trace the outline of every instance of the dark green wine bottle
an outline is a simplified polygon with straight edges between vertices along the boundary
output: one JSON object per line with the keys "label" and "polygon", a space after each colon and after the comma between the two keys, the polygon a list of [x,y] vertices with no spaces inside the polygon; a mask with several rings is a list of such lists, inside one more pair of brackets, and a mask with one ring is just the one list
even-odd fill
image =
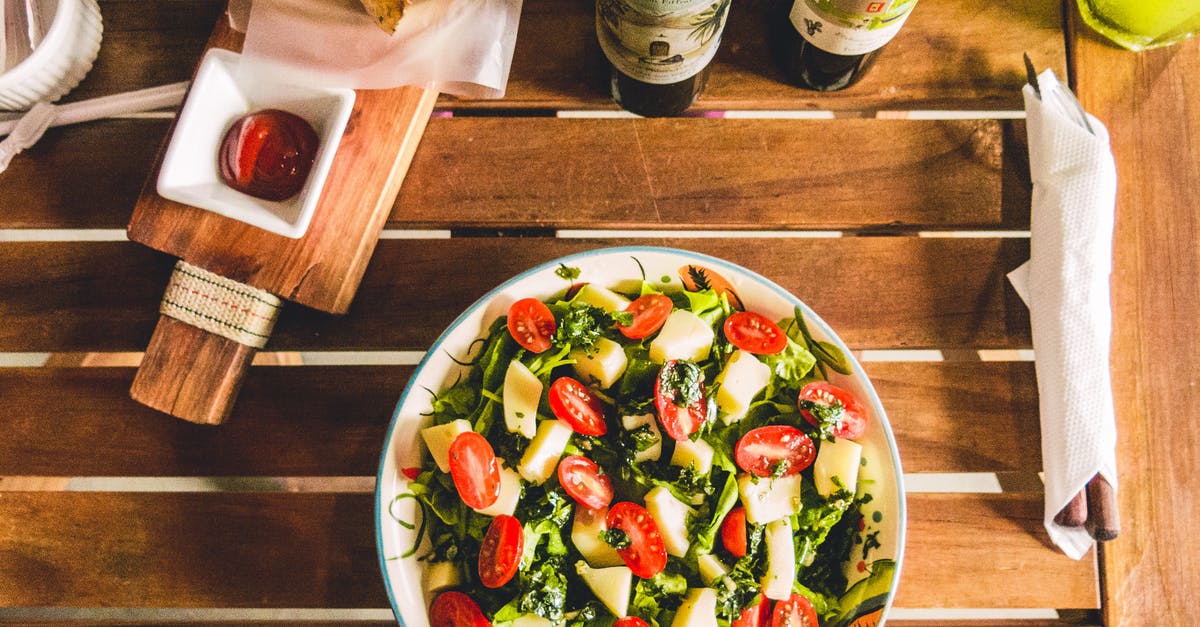
{"label": "dark green wine bottle", "polygon": [[918,0],[795,0],[785,20],[778,21],[781,32],[775,45],[782,66],[790,81],[799,86],[818,91],[833,91],[843,89],[857,82],[872,65],[877,54],[898,32]]}

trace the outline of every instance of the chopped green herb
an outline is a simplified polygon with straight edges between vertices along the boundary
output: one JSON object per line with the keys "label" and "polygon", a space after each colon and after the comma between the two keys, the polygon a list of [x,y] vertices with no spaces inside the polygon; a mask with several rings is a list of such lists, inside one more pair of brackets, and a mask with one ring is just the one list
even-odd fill
{"label": "chopped green herb", "polygon": [[571,281],[577,279],[581,274],[581,269],[574,267],[570,267],[560,263],[558,268],[554,271],[556,275],[566,280]]}
{"label": "chopped green herb", "polygon": [[631,544],[631,540],[626,532],[620,529],[614,528],[612,529],[606,529],[600,532],[600,539],[614,549],[621,549],[628,548]]}

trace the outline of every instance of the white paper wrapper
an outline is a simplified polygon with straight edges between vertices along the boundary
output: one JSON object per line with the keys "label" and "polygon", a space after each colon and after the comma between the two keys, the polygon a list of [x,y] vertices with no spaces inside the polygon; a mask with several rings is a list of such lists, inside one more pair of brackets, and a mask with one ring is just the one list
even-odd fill
{"label": "white paper wrapper", "polygon": [[1008,276],[1030,309],[1040,407],[1045,493],[1045,525],[1053,542],[1075,560],[1085,555],[1094,542],[1085,529],[1058,526],[1052,519],[1098,472],[1117,489],[1115,453],[1116,437],[1109,362],[1111,323],[1110,284],[1116,177],[1107,130],[1099,120],[1087,115],[1093,134],[1075,122],[1051,95],[1055,89],[1065,89],[1049,69],[1039,77],[1041,100],[1029,85],[1024,88],[1032,184],[1031,259]]}
{"label": "white paper wrapper", "polygon": [[271,64],[289,80],[308,84],[365,89],[382,89],[408,85],[425,87],[467,98],[502,98],[508,78],[521,8],[521,0],[417,0],[408,8],[395,33],[390,36],[374,24],[356,0],[234,0],[229,7],[232,26],[247,33],[243,49],[244,61]]}

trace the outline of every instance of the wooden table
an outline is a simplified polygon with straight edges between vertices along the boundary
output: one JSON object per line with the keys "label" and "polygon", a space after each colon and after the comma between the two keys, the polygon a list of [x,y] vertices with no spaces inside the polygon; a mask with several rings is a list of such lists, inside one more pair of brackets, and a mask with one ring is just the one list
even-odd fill
{"label": "wooden table", "polygon": [[[97,623],[380,623],[391,619],[375,558],[371,492],[380,448],[392,409],[420,352],[472,300],[517,271],[566,253],[617,244],[664,244],[723,256],[784,284],[823,316],[862,357],[892,418],[909,482],[909,540],[892,625],[1184,624],[1199,580],[1190,526],[1198,515],[1194,459],[1200,438],[1200,261],[1196,193],[1200,188],[1200,41],[1138,55],[1117,50],[1078,26],[1071,1],[1064,20],[1057,2],[925,0],[864,82],[840,94],[817,94],[786,86],[767,56],[762,2],[735,7],[707,92],[695,110],[744,112],[660,120],[555,117],[555,111],[612,111],[588,1],[526,0],[507,98],[492,102],[441,100],[349,315],[337,318],[294,307],[286,309],[261,365],[253,367],[231,422],[215,429],[186,424],[133,403],[127,393],[173,260],[124,239],[123,227],[170,122],[170,115],[107,120],[51,131],[0,178],[0,422],[0,622]],[[1003,276],[1028,255],[1030,189],[1019,94],[1022,52],[1074,80],[1084,105],[1109,124],[1121,177],[1114,277],[1114,372],[1120,427],[1122,538],[1078,562],[1054,551],[1043,528],[1037,402],[1028,315]],[[216,0],[147,3],[102,1],[106,32],[98,64],[71,100],[187,79],[224,4]]]}

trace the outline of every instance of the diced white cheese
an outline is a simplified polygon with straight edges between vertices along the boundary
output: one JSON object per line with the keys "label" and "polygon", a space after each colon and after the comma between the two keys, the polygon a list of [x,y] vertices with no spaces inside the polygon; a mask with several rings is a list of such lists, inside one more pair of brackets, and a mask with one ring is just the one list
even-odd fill
{"label": "diced white cheese", "polygon": [[490,516],[497,516],[502,514],[511,516],[515,510],[521,494],[521,479],[517,472],[502,465],[503,460],[498,458],[497,462],[501,464],[500,471],[500,488],[497,500],[491,505],[486,508],[474,510],[479,513]]}
{"label": "diced white cheese", "polygon": [[622,346],[618,343],[603,337],[597,340],[590,353],[585,350],[579,349],[571,351],[569,357],[575,360],[573,368],[582,380],[595,382],[602,389],[606,389],[612,386],[624,373],[628,363],[627,357]]}
{"label": "diced white cheese", "polygon": [[753,524],[766,524],[792,515],[801,509],[801,474],[776,478],[754,477],[744,473],[738,476],[738,484],[741,502],[746,512],[747,521]]}
{"label": "diced white cheese", "polygon": [[685,556],[690,545],[687,533],[687,519],[693,512],[692,508],[675,498],[668,489],[658,486],[649,491],[645,497],[646,508],[656,523],[658,527],[668,554],[680,557]]}
{"label": "diced white cheese", "polygon": [[432,592],[454,587],[461,583],[461,574],[457,565],[451,562],[433,562],[427,566],[424,573],[425,589]]}
{"label": "diced white cheese", "polygon": [[542,617],[532,614],[526,614],[515,619],[510,623],[511,627],[554,627],[555,623]]}
{"label": "diced white cheese", "polygon": [[593,593],[613,614],[619,618],[626,616],[631,593],[633,576],[631,570],[626,566],[618,566],[594,569],[588,566],[586,562],[580,561],[576,563],[576,571]]}
{"label": "diced white cheese", "polygon": [[462,433],[472,431],[470,423],[463,419],[458,419],[446,424],[425,428],[421,433],[432,458],[442,472],[449,472],[449,449],[455,438]]}
{"label": "diced white cheese", "polygon": [[[709,586],[715,585],[720,580],[725,577],[728,572],[727,568],[721,560],[712,554],[702,554],[697,557],[699,571],[702,582]],[[726,579],[723,584],[731,588],[736,586],[731,580]]]}
{"label": "diced white cheese", "polygon": [[509,365],[505,376],[502,400],[506,427],[509,432],[518,433],[529,439],[534,437],[537,420],[537,411],[544,384],[519,360],[513,360]]}
{"label": "diced white cheese", "polygon": [[629,299],[604,287],[588,283],[582,286],[572,299],[571,303],[585,303],[603,309],[608,312],[623,311],[630,303]]}
{"label": "diced white cheese", "polygon": [[823,496],[828,496],[839,490],[834,478],[850,493],[856,492],[857,479],[861,458],[862,446],[856,442],[846,439],[836,438],[832,441],[822,441],[816,458],[813,465],[813,477],[817,491]]}
{"label": "diced white cheese", "polygon": [[790,597],[795,580],[796,565],[795,550],[790,522],[786,520],[779,520],[767,524],[764,535],[767,552],[767,570],[761,583],[763,592],[767,598],[775,600],[784,600]]}
{"label": "diced white cheese", "polygon": [[608,511],[607,507],[593,510],[582,506],[577,505],[571,531],[571,541],[579,552],[592,567],[598,567],[618,566],[624,563],[617,551],[601,539],[600,534],[607,529],[606,518]]}
{"label": "diced white cheese", "polygon": [[714,452],[713,447],[703,440],[682,440],[676,441],[670,464],[685,468],[692,467],[698,475],[706,475],[711,471]]}
{"label": "diced white cheese", "polygon": [[657,460],[661,457],[662,443],[662,437],[656,420],[653,414],[645,414],[633,416],[622,416],[622,425],[628,431],[632,431],[646,425],[655,438],[655,443],[644,450],[636,452],[634,456],[635,461]]}
{"label": "diced white cheese", "polygon": [[546,420],[538,424],[535,435],[523,454],[518,466],[518,470],[521,476],[531,483],[540,485],[552,476],[573,432],[570,426],[560,420]]}
{"label": "diced white cheese", "polygon": [[771,375],[770,367],[762,363],[755,355],[743,350],[737,350],[731,355],[725,367],[714,381],[719,385],[715,399],[718,407],[723,413],[722,419],[726,425],[741,420],[744,416],[752,400],[769,382]]}
{"label": "diced white cheese", "polygon": [[688,592],[676,613],[670,627],[717,627],[716,608],[717,600],[716,591],[710,588],[691,588]]}
{"label": "diced white cheese", "polygon": [[649,344],[649,356],[652,361],[660,364],[672,359],[685,359],[699,362],[709,357],[715,335],[709,324],[691,312],[683,309],[675,309],[668,317],[658,334]]}

